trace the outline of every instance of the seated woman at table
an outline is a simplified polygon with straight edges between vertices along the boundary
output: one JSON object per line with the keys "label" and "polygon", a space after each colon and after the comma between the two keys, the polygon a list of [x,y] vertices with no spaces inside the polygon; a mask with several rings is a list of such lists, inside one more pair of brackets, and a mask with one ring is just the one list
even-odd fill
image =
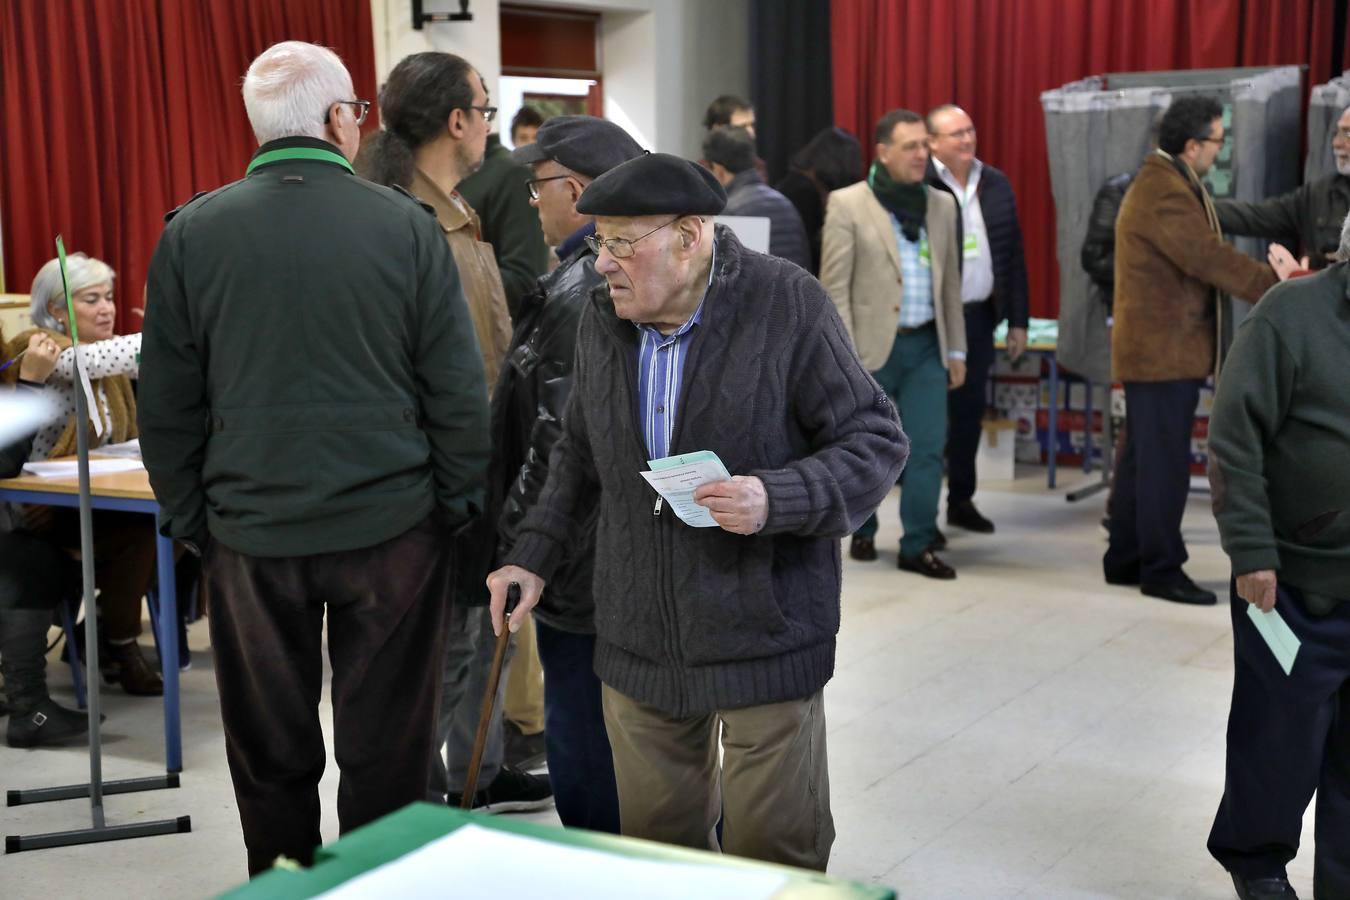
{"label": "seated woman at table", "polygon": [[[57,548],[20,530],[11,530],[7,509],[0,503],[0,672],[4,677],[9,709],[6,739],[9,746],[19,748],[46,746],[83,736],[88,728],[87,715],[58,705],[48,694],[45,670],[48,632],[56,605],[71,591],[79,591],[72,562]],[[19,392],[42,392],[62,346],[48,334],[33,333],[21,359],[11,365],[18,369]],[[17,476],[32,447],[31,435],[7,446],[0,446],[0,478]]]}
{"label": "seated woman at table", "polygon": [[[146,660],[136,640],[141,631],[141,604],[155,569],[155,532],[153,520],[144,514],[95,510],[93,527],[98,605],[107,646],[100,655],[105,681],[121,684],[128,694],[148,696],[162,694],[162,678]],[[141,335],[115,336],[114,271],[103,262],[78,252],[66,258],[78,339],[96,403],[89,416],[98,416],[101,434],[87,421],[90,449],[137,437],[135,398],[130,380],[138,375]],[[74,366],[74,349],[63,349],[47,384],[61,406],[61,416],[36,434],[29,460],[43,460],[76,454],[75,392],[80,389]],[[39,270],[31,289],[31,313],[36,329],[20,334],[6,345],[5,359],[13,358],[36,332],[67,340],[70,330],[58,260],[52,259]],[[24,530],[75,553],[80,548],[79,517],[76,509],[28,505],[24,510]],[[0,375],[11,382],[17,376],[12,367]]]}

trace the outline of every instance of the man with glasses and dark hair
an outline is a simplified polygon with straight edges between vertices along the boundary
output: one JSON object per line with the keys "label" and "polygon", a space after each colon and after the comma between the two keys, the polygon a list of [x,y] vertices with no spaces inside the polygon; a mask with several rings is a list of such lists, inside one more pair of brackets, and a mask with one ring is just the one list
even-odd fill
{"label": "man with glasses and dark hair", "polygon": [[1202,181],[1224,144],[1223,107],[1211,97],[1191,95],[1174,100],[1159,124],[1158,149],[1147,157],[1126,194],[1116,225],[1114,324],[1112,332],[1113,376],[1125,384],[1128,423],[1114,481],[1109,520],[1110,543],[1102,564],[1107,584],[1138,586],[1145,595],[1185,604],[1215,604],[1216,594],[1195,584],[1181,569],[1188,557],[1180,529],[1189,490],[1192,428],[1201,382],[1217,368],[1217,315],[1224,293],[1255,303],[1278,280],[1271,268],[1248,257],[1223,241],[1214,207]]}
{"label": "man with glasses and dark hair", "polygon": [[319,783],[327,760],[319,712],[326,617],[336,758],[342,770],[337,809],[343,834],[426,796],[452,569],[450,535],[480,513],[488,454],[487,392],[473,329],[454,259],[432,212],[407,195],[354,176],[359,114],[348,72],[332,50],[286,41],[254,59],[243,82],[244,103],[260,145],[244,179],[192,200],[170,216],[150,266],[138,403],[141,449],[161,511],[160,530],[204,554],[203,569],[226,749],[252,875],[284,856],[308,864],[321,841]]}
{"label": "man with glasses and dark hair", "polygon": [[1319,270],[1334,262],[1339,246],[1341,226],[1350,212],[1350,106],[1339,115],[1331,136],[1331,142],[1336,171],[1282,195],[1254,203],[1231,200],[1216,200],[1215,205],[1220,225],[1227,234],[1264,238],[1283,243],[1307,257],[1309,269]]}
{"label": "man with glasses and dark hair", "polygon": [[[822,285],[797,265],[743,248],[732,232],[710,221],[725,205],[725,192],[707,169],[667,154],[650,154],[625,162],[591,182],[576,205],[578,214],[595,217],[595,233],[586,237],[608,289],[592,292],[580,316],[570,398],[540,496],[518,527],[504,567],[490,577],[494,626],[500,628],[509,583],[522,587],[512,630],[552,585],[579,534],[595,521],[595,666],[612,753],[623,834],[705,849],[723,847],[728,853],[824,871],[835,834],[829,804],[822,689],[833,673],[840,605],[840,539],[862,523],[894,484],[908,449],[892,403],[860,363]],[[640,476],[657,460],[712,451],[732,476],[689,485],[692,502],[677,511]],[[574,190],[561,177],[538,190]]]}
{"label": "man with glasses and dark hair", "polygon": [[[966,378],[963,385],[948,394],[949,425],[947,451],[948,497],[947,524],[978,533],[993,533],[995,525],[980,513],[973,501],[977,483],[976,461],[986,408],[988,376],[995,359],[994,333],[999,322],[1008,321],[1007,353],[1015,362],[1025,350],[1029,315],[1027,278],[1022,237],[1012,185],[1002,172],[976,158],[976,128],[969,115],[957,105],[947,104],[933,109],[926,117],[930,158],[925,180],[930,187],[949,193],[956,199],[960,213],[958,224],[961,240],[961,287],[966,333]],[[938,547],[945,546],[945,539],[939,535]]]}

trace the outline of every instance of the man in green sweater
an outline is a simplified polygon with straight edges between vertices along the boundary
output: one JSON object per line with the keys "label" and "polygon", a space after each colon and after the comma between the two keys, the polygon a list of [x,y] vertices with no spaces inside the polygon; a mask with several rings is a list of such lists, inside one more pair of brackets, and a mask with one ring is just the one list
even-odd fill
{"label": "man in green sweater", "polygon": [[[1350,273],[1342,262],[1312,276],[1297,278],[1271,290],[1243,323],[1222,374],[1209,431],[1210,477],[1222,543],[1233,567],[1232,609],[1236,674],[1229,722],[1225,792],[1207,846],[1232,875],[1240,898],[1294,898],[1284,870],[1298,849],[1303,813],[1316,791],[1315,897],[1350,897],[1350,601],[1350,445],[1350,397],[1344,365],[1350,354]],[[1278,613],[1302,644],[1287,675],[1248,614],[1248,605]],[[1350,255],[1350,227],[1342,226],[1339,258]]]}

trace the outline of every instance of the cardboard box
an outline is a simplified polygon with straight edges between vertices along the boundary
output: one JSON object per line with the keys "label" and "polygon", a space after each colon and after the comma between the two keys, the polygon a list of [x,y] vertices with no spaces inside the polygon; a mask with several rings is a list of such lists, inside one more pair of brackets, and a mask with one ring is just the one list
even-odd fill
{"label": "cardboard box", "polygon": [[1018,423],[1012,419],[1002,418],[998,419],[986,419],[982,424],[982,435],[977,454],[976,467],[981,482],[988,480],[1013,481],[1015,476],[1016,449],[1018,434]]}

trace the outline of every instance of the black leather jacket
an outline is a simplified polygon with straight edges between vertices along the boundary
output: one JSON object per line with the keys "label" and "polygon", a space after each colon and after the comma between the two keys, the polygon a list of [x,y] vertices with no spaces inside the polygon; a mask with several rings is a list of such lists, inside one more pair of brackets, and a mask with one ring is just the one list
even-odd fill
{"label": "black leather jacket", "polygon": [[[595,290],[605,291],[605,279],[594,270],[595,257],[584,244],[563,260],[557,269],[539,279],[536,290],[522,298],[511,345],[494,393],[492,413],[494,457],[490,478],[493,491],[500,491],[501,501],[498,522],[499,554],[504,554],[516,540],[521,521],[538,498],[547,479],[549,454],[562,435],[561,422],[571,388],[577,329],[582,311]],[[547,586],[535,615],[549,627],[575,633],[594,633],[592,583],[594,565],[595,512],[593,508],[575,534],[565,560]]]}
{"label": "black leather jacket", "polygon": [[1298,255],[1308,255],[1311,269],[1320,270],[1331,262],[1330,255],[1339,248],[1341,228],[1350,210],[1350,176],[1334,173],[1301,186],[1287,193],[1255,203],[1226,200],[1216,200],[1215,206],[1222,229],[1228,234],[1259,237],[1284,242]]}
{"label": "black leather jacket", "polygon": [[1099,291],[1109,313],[1113,308],[1115,244],[1115,226],[1125,194],[1134,178],[1134,173],[1121,173],[1109,179],[1097,192],[1080,256],[1081,265]]}

